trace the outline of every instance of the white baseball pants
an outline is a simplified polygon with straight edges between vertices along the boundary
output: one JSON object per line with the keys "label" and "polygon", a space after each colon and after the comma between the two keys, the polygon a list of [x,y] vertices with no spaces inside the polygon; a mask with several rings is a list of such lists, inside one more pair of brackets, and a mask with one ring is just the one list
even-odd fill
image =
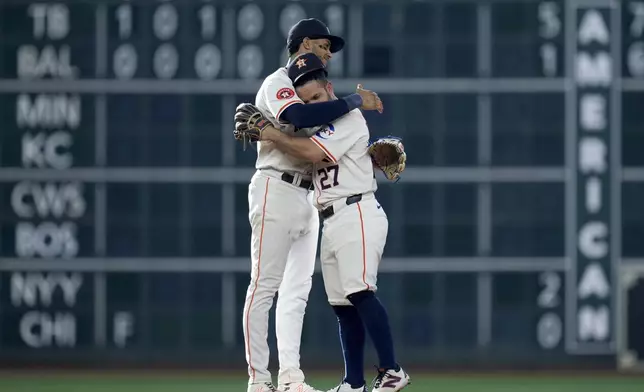
{"label": "white baseball pants", "polygon": [[334,203],[335,214],[324,220],[322,234],[320,251],[321,267],[325,289],[329,303],[333,306],[351,306],[347,296],[351,294],[366,290],[376,291],[378,270],[388,235],[388,220],[386,214],[372,193],[363,196],[362,201],[346,206],[346,198]]}
{"label": "white baseball pants", "polygon": [[281,173],[269,171],[257,171],[249,185],[249,220],[252,228],[251,245],[252,268],[243,313],[243,330],[250,383],[272,381],[269,369],[269,347],[267,341],[269,312],[275,295],[278,291],[276,314],[276,331],[280,371],[278,377],[278,384],[304,381],[304,375],[300,368],[300,349],[303,320],[312,282],[316,253],[319,225],[317,210],[312,205],[313,192],[287,183],[280,178]]}

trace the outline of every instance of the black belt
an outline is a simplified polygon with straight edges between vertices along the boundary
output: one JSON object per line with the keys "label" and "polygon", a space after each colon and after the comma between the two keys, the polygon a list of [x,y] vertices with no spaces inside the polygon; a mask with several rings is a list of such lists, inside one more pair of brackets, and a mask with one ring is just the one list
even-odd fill
{"label": "black belt", "polygon": [[[323,219],[327,219],[334,215],[335,211],[334,212],[333,206],[329,206],[321,211],[319,216]],[[353,195],[346,198],[346,204],[349,205],[354,204],[361,201],[362,199],[362,194],[355,194],[357,195]]]}
{"label": "black belt", "polygon": [[306,180],[302,179],[299,184],[299,185],[294,184],[295,176],[292,175],[287,173],[283,173],[281,177],[282,180],[289,183],[300,187],[308,190],[312,190],[313,188],[313,184],[311,180]]}

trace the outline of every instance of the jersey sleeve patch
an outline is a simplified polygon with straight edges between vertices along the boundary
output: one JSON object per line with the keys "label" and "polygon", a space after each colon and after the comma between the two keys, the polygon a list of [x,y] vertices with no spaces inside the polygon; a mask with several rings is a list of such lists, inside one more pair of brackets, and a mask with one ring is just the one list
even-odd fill
{"label": "jersey sleeve patch", "polygon": [[332,124],[328,124],[328,126],[324,127],[324,128],[317,131],[315,135],[316,136],[321,139],[326,140],[333,136],[335,132],[335,128]]}
{"label": "jersey sleeve patch", "polygon": [[279,89],[276,95],[276,98],[280,100],[284,100],[292,98],[296,95],[293,89],[289,88],[282,88],[280,89]]}

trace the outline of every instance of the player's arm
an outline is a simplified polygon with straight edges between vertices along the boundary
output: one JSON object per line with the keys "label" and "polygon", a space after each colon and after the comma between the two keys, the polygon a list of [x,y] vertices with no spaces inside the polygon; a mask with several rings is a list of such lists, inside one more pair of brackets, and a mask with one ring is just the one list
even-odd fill
{"label": "player's arm", "polygon": [[330,123],[345,115],[356,108],[360,108],[363,104],[363,99],[359,94],[355,93],[339,99],[325,102],[305,104],[300,101],[289,106],[280,113],[279,121],[288,122],[299,128],[305,128],[318,126]]}
{"label": "player's arm", "polygon": [[279,150],[296,158],[314,163],[318,163],[327,157],[326,153],[310,138],[299,138],[288,135],[271,126],[270,126],[263,130],[261,137],[264,140],[273,142]]}
{"label": "player's arm", "polygon": [[[361,116],[339,121],[328,125],[309,138],[295,138],[278,130],[264,113],[255,106],[248,103],[243,103],[237,106],[235,114],[235,129],[234,133],[235,139],[242,141],[243,143],[259,141],[270,141],[280,150],[294,157],[315,163],[325,160],[335,163],[361,138],[365,137],[365,145],[368,140],[368,132],[365,121]],[[362,132],[348,132],[353,127],[362,127]]]}
{"label": "player's arm", "polygon": [[306,104],[296,95],[294,87],[290,79],[285,74],[269,79],[264,94],[264,98],[271,113],[282,124],[289,123],[298,128],[309,128],[328,124],[345,115],[356,108],[367,110],[377,110],[382,111],[382,103],[376,93],[359,87],[356,92],[340,99],[324,102]]}

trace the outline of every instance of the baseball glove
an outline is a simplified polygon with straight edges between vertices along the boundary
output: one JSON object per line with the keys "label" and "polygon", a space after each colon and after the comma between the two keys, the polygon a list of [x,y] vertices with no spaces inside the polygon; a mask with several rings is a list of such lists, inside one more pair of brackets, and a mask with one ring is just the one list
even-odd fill
{"label": "baseball glove", "polygon": [[398,181],[402,172],[404,171],[406,164],[406,154],[401,139],[390,135],[389,136],[377,139],[371,142],[368,147],[368,151],[372,158],[373,163],[385,174],[386,178],[392,181]]}
{"label": "baseball glove", "polygon": [[234,137],[243,143],[243,149],[246,150],[247,143],[252,143],[261,140],[261,135],[264,129],[271,125],[271,122],[257,107],[250,103],[243,103],[237,106],[235,114],[235,124]]}

